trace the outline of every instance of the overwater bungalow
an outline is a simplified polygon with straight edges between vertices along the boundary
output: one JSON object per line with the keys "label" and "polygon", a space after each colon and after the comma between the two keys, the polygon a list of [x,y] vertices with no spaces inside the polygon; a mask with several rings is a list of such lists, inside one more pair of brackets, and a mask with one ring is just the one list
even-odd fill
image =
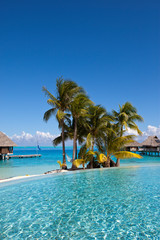
{"label": "overwater bungalow", "polygon": [[9,154],[13,154],[13,147],[16,146],[17,146],[13,141],[2,132],[0,132],[0,159],[4,159],[9,157],[8,156]]}
{"label": "overwater bungalow", "polygon": [[145,154],[149,153],[147,154],[151,155],[152,154],[159,155],[160,151],[160,138],[159,140],[157,136],[149,136],[146,140],[141,143],[141,152]]}
{"label": "overwater bungalow", "polygon": [[128,144],[125,145],[125,150],[128,151],[136,152],[140,149],[138,148],[141,147],[141,144],[136,141],[132,142]]}

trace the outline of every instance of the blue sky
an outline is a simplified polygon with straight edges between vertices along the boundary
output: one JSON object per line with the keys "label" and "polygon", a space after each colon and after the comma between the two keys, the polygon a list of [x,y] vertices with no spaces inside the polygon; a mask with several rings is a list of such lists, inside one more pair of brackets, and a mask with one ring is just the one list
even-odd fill
{"label": "blue sky", "polygon": [[160,1],[143,1],[139,0],[129,1],[110,0],[100,1],[47,1],[49,0],[41,1],[16,1],[2,0],[0,3],[0,71],[1,93],[0,103],[1,107],[0,130],[11,136],[14,134],[21,134],[22,131],[33,135],[36,131],[45,132],[49,132],[53,135],[57,135],[59,132],[56,121],[53,117],[47,124],[43,120],[43,114],[48,108],[44,94],[42,91],[42,86],[46,86],[52,93],[55,89],[55,82],[57,77],[61,76],[72,79],[85,88],[88,94],[96,104],[102,104],[109,112],[113,109],[118,109],[118,104],[122,104],[128,100],[138,109],[138,113],[144,117],[144,123],[139,125],[142,131],[145,131],[149,125],[159,128],[160,122],[160,44]]}

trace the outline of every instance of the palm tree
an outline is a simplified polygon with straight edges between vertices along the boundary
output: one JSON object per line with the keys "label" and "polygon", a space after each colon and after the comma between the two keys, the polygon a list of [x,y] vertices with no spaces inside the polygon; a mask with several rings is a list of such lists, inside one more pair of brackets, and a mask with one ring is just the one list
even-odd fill
{"label": "palm tree", "polygon": [[58,121],[60,129],[62,130],[61,134],[62,138],[63,158],[63,169],[65,169],[67,168],[66,164],[65,151],[65,131],[64,127],[66,118],[66,121],[69,116],[67,112],[69,111],[69,107],[71,102],[75,96],[81,89],[82,88],[78,87],[76,83],[70,80],[65,80],[65,82],[62,78],[58,78],[56,82],[56,87],[57,95],[56,97],[48,91],[46,87],[42,87],[44,88],[42,89],[49,98],[47,101],[48,104],[51,105],[52,108],[45,112],[44,115],[43,119],[47,122],[50,118],[52,115],[56,114],[56,117]]}
{"label": "palm tree", "polygon": [[[140,136],[142,133],[139,129],[135,121],[139,121],[142,122],[143,120],[143,118],[139,115],[137,114],[137,110],[131,103],[127,102],[121,106],[119,104],[119,110],[118,112],[114,110],[112,111],[114,119],[116,123],[119,128],[119,136],[122,137],[124,132],[129,128],[134,130],[137,131],[137,132]],[[119,158],[117,158],[116,165],[119,166]]]}
{"label": "palm tree", "polygon": [[[126,151],[121,151],[122,148],[124,148],[125,144],[132,142],[133,142],[134,135],[120,136],[117,135],[117,125],[108,124],[105,137],[103,140],[104,140],[104,145],[105,146],[101,147],[101,151],[106,154],[106,161],[104,158],[104,166],[106,167],[110,167],[110,165],[111,157],[113,156],[115,157],[120,161],[120,159],[137,158],[141,158],[141,156],[137,154]],[[120,162],[117,163],[119,164],[115,166],[119,166]]]}
{"label": "palm tree", "polygon": [[118,112],[114,110],[112,111],[114,119],[116,123],[119,128],[119,136],[123,136],[124,130],[128,130],[126,129],[130,128],[137,131],[138,134],[141,134],[141,132],[138,127],[135,121],[139,121],[142,122],[143,120],[143,118],[139,115],[137,114],[137,110],[131,103],[127,102],[121,106],[119,104],[119,110]]}
{"label": "palm tree", "polygon": [[85,164],[91,161],[94,156],[94,164],[97,169],[97,167],[99,168],[101,164],[103,164],[106,160],[106,156],[104,154],[97,151],[92,151],[90,150],[88,151],[86,144],[83,144],[81,148],[80,149],[78,156],[78,160],[77,158],[74,162],[73,160],[73,165],[77,168],[81,165],[82,165],[84,170],[85,168]]}
{"label": "palm tree", "polygon": [[83,167],[84,170],[85,168],[85,164],[91,161],[91,160],[93,156],[93,153],[90,149],[88,152],[86,145],[87,144],[83,144],[81,148],[80,149],[78,156],[78,159],[74,160],[72,166],[73,170],[74,168],[78,168],[81,164]]}
{"label": "palm tree", "polygon": [[[128,143],[133,141],[133,135],[131,135],[120,137],[116,137],[113,130],[112,132],[110,128],[110,133],[106,137],[105,141],[105,145],[103,145],[103,152],[88,150],[86,144],[83,144],[80,150],[78,155],[78,159],[77,159],[73,161],[73,165],[77,168],[81,165],[83,166],[83,169],[85,169],[85,164],[90,163],[94,156],[94,167],[98,167],[99,169],[100,165],[104,167],[110,167],[110,162],[112,161],[113,163],[112,156],[117,157],[120,159],[139,158],[141,158],[141,156],[137,154],[126,151],[119,151],[120,148],[124,146],[124,144]],[[109,132],[109,127],[108,130]],[[102,145],[101,148],[102,150]]]}
{"label": "palm tree", "polygon": [[73,140],[73,154],[72,158],[73,162],[75,159],[75,155],[77,158],[76,154],[77,144],[78,128],[78,125],[81,126],[84,124],[84,118],[87,117],[87,107],[92,104],[92,103],[86,95],[85,93],[81,93],[76,96],[75,97],[71,103],[71,107],[70,109],[72,114],[73,120],[74,133]]}
{"label": "palm tree", "polygon": [[[105,131],[108,123],[111,119],[109,115],[108,116],[106,111],[102,106],[98,105],[97,106],[91,105],[89,108],[88,121],[87,126],[88,124],[88,133],[86,141],[86,145],[88,149],[89,147],[91,151],[94,151],[94,146],[96,145],[100,145],[100,140],[104,138]],[[93,156],[90,163],[90,168],[93,168]]]}
{"label": "palm tree", "polygon": [[[86,133],[86,132],[82,124],[83,124],[84,120],[83,122],[82,119],[79,118],[77,122],[77,138],[78,142],[80,145],[85,141]],[[64,129],[65,129],[64,133],[64,137],[65,141],[69,139],[72,140],[73,140],[74,136],[74,123],[73,121],[71,122],[71,121],[67,123],[69,124],[64,124]],[[58,146],[61,142],[62,144],[62,136],[60,135],[53,140],[53,144],[54,146]],[[75,157],[76,159],[77,157],[77,143],[76,141]]]}

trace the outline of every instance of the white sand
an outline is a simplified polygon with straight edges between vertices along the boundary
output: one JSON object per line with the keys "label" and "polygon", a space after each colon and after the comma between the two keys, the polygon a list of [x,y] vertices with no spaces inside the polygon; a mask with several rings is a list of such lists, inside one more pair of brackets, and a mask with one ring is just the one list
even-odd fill
{"label": "white sand", "polygon": [[1,179],[0,182],[0,183],[9,182],[10,181],[22,179],[34,177],[48,175],[49,174],[53,174],[67,172],[69,171],[65,170],[58,169],[56,170],[52,170],[47,172],[43,174],[32,175],[18,176],[10,178],[5,179]]}

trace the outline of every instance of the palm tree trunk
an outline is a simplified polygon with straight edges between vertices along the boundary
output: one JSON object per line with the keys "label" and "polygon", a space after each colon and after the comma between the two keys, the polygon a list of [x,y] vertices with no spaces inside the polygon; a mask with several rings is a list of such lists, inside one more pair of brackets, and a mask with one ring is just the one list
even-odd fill
{"label": "palm tree trunk", "polygon": [[119,167],[120,165],[120,160],[121,159],[117,158],[116,163],[116,167]]}
{"label": "palm tree trunk", "polygon": [[77,143],[76,145],[77,137],[77,120],[75,117],[74,122],[74,132],[73,145],[73,157],[72,155],[73,162],[75,160],[76,148]]}
{"label": "palm tree trunk", "polygon": [[[93,155],[90,162],[90,167],[92,170],[93,166]],[[91,149],[93,152],[94,148],[94,138],[92,142],[92,147]]]}
{"label": "palm tree trunk", "polygon": [[[116,167],[119,167],[120,165],[120,160],[121,159],[117,158],[116,163]],[[120,137],[124,136],[123,135],[123,125],[121,125]]]}
{"label": "palm tree trunk", "polygon": [[[72,161],[76,160],[75,159],[75,155],[77,155],[76,151],[77,145],[77,120],[75,117],[74,122],[74,131],[73,146],[73,150]],[[77,169],[77,168],[72,162],[72,169]]]}
{"label": "palm tree trunk", "polygon": [[82,166],[83,164],[83,169],[85,169],[85,164],[83,162]]}
{"label": "palm tree trunk", "polygon": [[123,135],[123,125],[121,125],[120,136],[121,138]]}
{"label": "palm tree trunk", "polygon": [[108,152],[107,154],[107,161],[104,162],[104,166],[107,168],[110,168],[110,158]]}
{"label": "palm tree trunk", "polygon": [[77,141],[76,139],[76,144],[75,155],[75,159],[77,159]]}
{"label": "palm tree trunk", "polygon": [[62,142],[63,156],[63,162],[62,169],[67,169],[66,161],[65,152],[65,146],[64,133],[64,121],[62,118],[61,122],[62,120]]}

